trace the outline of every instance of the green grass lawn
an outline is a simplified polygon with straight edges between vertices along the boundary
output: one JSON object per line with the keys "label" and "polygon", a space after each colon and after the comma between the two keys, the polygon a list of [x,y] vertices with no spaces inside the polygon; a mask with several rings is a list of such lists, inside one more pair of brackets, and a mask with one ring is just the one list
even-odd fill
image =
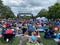
{"label": "green grass lawn", "polygon": [[[44,33],[40,33],[41,38],[38,39],[45,45],[57,45],[57,41],[56,43],[53,39],[45,39],[44,37]],[[16,37],[13,42],[12,45],[18,45],[19,41],[20,41],[19,38]],[[0,45],[8,45],[8,43],[2,43],[0,38]]]}
{"label": "green grass lawn", "polygon": [[[57,45],[57,41],[56,43],[53,39],[45,39],[44,37],[44,33],[40,33],[41,38],[38,39],[44,44],[42,45]],[[29,43],[28,45],[30,45]],[[31,43],[31,45],[32,45],[32,44]],[[34,44],[33,43],[33,45],[34,45]]]}
{"label": "green grass lawn", "polygon": [[56,43],[53,39],[45,39],[44,37],[44,33],[40,33],[41,38],[38,39],[42,41],[41,42],[45,45],[57,45],[57,41]]}
{"label": "green grass lawn", "polygon": [[[18,45],[19,41],[20,41],[19,38],[16,37],[13,41],[12,45]],[[10,45],[10,43],[3,43],[0,38],[0,45]]]}

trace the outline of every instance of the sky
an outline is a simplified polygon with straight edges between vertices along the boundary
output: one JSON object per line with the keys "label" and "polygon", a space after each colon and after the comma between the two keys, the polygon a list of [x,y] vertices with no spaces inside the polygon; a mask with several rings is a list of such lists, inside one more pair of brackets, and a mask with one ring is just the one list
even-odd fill
{"label": "sky", "polygon": [[60,3],[60,0],[58,0],[56,1]]}
{"label": "sky", "polygon": [[37,15],[37,14],[40,10],[44,8],[45,9],[49,9],[47,8],[57,2],[57,0],[2,0],[4,5],[5,5],[9,6],[16,16],[18,13],[32,13],[34,16]]}

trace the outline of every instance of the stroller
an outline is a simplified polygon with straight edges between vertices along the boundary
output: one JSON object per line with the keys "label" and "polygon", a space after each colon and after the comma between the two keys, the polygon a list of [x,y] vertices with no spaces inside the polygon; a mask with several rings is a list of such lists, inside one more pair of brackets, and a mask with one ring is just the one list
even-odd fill
{"label": "stroller", "polygon": [[3,36],[3,40],[7,42],[12,41],[13,38],[13,34],[4,34]]}
{"label": "stroller", "polygon": [[5,31],[3,35],[3,41],[6,42],[11,42],[11,45],[13,40],[13,39],[15,35],[12,30],[9,30],[9,29]]}

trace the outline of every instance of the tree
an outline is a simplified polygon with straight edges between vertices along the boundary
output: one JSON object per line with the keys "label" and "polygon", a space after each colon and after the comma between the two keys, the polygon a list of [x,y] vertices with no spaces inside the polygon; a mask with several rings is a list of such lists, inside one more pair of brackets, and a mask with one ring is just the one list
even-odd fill
{"label": "tree", "polygon": [[40,9],[42,10],[38,13],[37,17],[47,17],[48,13],[49,12],[45,9]]}
{"label": "tree", "polygon": [[16,16],[14,14],[8,6],[4,6],[4,10],[2,10],[2,17],[5,18],[14,18]]}
{"label": "tree", "polygon": [[2,18],[15,18],[15,16],[13,12],[12,12],[10,7],[3,5],[2,1],[0,0],[0,13]]}
{"label": "tree", "polygon": [[3,5],[2,1],[0,0],[0,6]]}
{"label": "tree", "polygon": [[49,11],[47,12],[49,12],[49,16],[48,16],[51,20],[51,18],[54,19],[59,19],[60,17],[60,4],[58,3],[55,4],[49,7]]}
{"label": "tree", "polygon": [[0,1],[0,13],[1,13],[3,6],[3,4],[1,0]]}

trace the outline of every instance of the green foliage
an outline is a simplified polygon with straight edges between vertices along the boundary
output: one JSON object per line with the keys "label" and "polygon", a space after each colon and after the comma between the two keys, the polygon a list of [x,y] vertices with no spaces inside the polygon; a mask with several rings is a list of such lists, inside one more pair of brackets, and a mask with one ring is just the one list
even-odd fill
{"label": "green foliage", "polygon": [[0,13],[1,13],[3,8],[3,4],[1,0],[0,1]]}
{"label": "green foliage", "polygon": [[3,5],[2,1],[0,0],[0,6]]}
{"label": "green foliage", "polygon": [[49,19],[59,19],[60,17],[60,3],[55,3],[55,4],[49,7],[48,10],[48,12],[46,9],[42,9],[38,14],[37,17],[47,17]]}
{"label": "green foliage", "polygon": [[55,4],[50,7],[49,8],[49,12],[48,10],[49,14],[49,18],[51,19],[51,18],[55,19],[59,19],[60,17],[60,4],[58,3]]}
{"label": "green foliage", "polygon": [[47,17],[48,13],[49,12],[45,9],[40,9],[42,10],[38,13],[37,17]]}
{"label": "green foliage", "polygon": [[44,44],[42,45],[57,45],[57,42],[54,41],[54,39],[45,39],[44,37],[44,33],[40,33],[41,38],[38,39]]}
{"label": "green foliage", "polygon": [[30,19],[32,17],[30,16],[21,16],[21,18],[23,18],[28,19],[26,18]]}
{"label": "green foliage", "polygon": [[10,7],[3,5],[2,1],[0,0],[0,13],[2,18],[15,18],[15,16],[13,12],[11,11]]}
{"label": "green foliage", "polygon": [[14,18],[16,16],[14,14],[8,6],[4,6],[4,9],[2,13],[2,17],[5,18]]}

